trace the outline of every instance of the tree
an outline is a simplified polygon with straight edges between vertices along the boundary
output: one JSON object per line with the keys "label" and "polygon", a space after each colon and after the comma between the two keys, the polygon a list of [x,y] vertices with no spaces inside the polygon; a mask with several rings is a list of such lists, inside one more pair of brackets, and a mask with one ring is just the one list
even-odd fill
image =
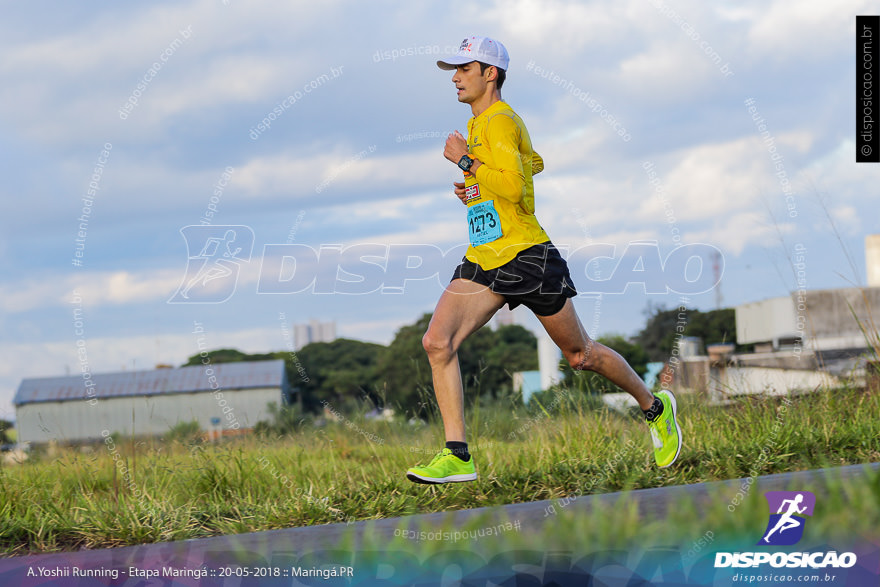
{"label": "tree", "polygon": [[305,419],[301,413],[297,405],[288,405],[280,406],[274,402],[268,404],[268,409],[271,419],[268,421],[259,421],[254,427],[254,432],[259,435],[264,436],[280,436],[292,434],[298,430],[303,426]]}
{"label": "tree", "polygon": [[0,444],[9,444],[14,441],[10,438],[10,432],[14,426],[13,422],[5,420],[0,420]]}
{"label": "tree", "polygon": [[432,395],[432,382],[430,365],[422,345],[422,340],[431,318],[431,314],[425,313],[413,324],[404,326],[400,328],[380,359],[378,369],[382,381],[381,386],[388,402],[403,409],[410,409],[419,414],[423,414],[428,407],[421,404],[428,400],[427,395]]}
{"label": "tree", "polygon": [[[699,336],[705,344],[721,343],[723,342],[737,344],[736,335],[735,310],[731,308],[703,312],[693,309],[682,308],[666,309],[662,307],[649,305],[646,311],[648,318],[646,325],[634,339],[646,350],[650,360],[664,362],[668,360],[677,341],[684,336]],[[743,351],[748,348],[738,345],[737,350]]]}
{"label": "tree", "polygon": [[640,377],[643,377],[647,371],[648,355],[644,348],[639,344],[625,338],[619,334],[614,334],[598,338],[599,342],[619,353]]}
{"label": "tree", "polygon": [[663,362],[669,358],[672,347],[676,338],[676,326],[679,312],[677,308],[668,310],[661,306],[654,306],[649,304],[645,312],[647,319],[645,327],[633,338],[647,353],[650,360]]}
{"label": "tree", "polygon": [[[208,360],[213,364],[250,361],[257,361],[268,360],[276,358],[274,353],[262,354],[250,354],[244,353],[236,349],[217,349],[206,353]],[[203,364],[204,359],[200,353],[191,356],[183,366],[195,366]]]}
{"label": "tree", "polygon": [[[537,356],[537,340],[531,332],[519,325],[507,325],[494,330],[488,327],[481,328],[463,342],[458,352],[461,374],[466,396],[477,394],[494,398],[509,393],[512,388],[513,372],[536,369],[538,365]],[[416,323],[402,327],[397,333],[380,362],[379,371],[390,402],[421,416],[435,406],[431,368],[421,341],[431,320],[431,314],[424,314]]]}
{"label": "tree", "polygon": [[384,402],[381,396],[381,387],[377,367],[385,349],[382,345],[347,339],[338,339],[331,342],[310,343],[294,354],[302,366],[304,375],[299,372],[292,353],[277,353],[278,358],[286,358],[289,382],[301,391],[304,411],[319,412],[322,408],[322,400],[331,403],[338,410],[343,403],[351,403],[351,400],[366,397],[376,406],[381,406]]}
{"label": "tree", "polygon": [[701,338],[705,344],[726,343],[736,343],[736,332],[735,309],[727,308],[705,312],[701,312],[695,309],[689,317],[688,324],[685,330],[686,336],[696,336]]}
{"label": "tree", "polygon": [[493,331],[485,327],[463,343],[458,356],[479,357],[478,363],[472,366],[463,362],[462,369],[466,389],[475,388],[482,395],[493,398],[509,395],[513,390],[513,373],[538,369],[537,339],[531,332],[519,325],[504,325]]}

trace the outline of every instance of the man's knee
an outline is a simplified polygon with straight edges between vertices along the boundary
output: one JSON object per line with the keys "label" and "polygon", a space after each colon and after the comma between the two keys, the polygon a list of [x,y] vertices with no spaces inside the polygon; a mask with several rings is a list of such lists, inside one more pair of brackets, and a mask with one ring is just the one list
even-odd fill
{"label": "man's knee", "polygon": [[429,328],[422,339],[422,346],[428,355],[429,359],[434,358],[444,359],[454,354],[454,350],[452,346],[452,341],[447,337],[439,335]]}

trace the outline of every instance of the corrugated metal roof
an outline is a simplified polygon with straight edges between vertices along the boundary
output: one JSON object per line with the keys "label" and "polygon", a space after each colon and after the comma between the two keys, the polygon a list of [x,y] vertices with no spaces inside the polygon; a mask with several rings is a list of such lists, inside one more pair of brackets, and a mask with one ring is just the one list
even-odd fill
{"label": "corrugated metal roof", "polygon": [[[273,387],[285,388],[287,384],[283,360],[223,363],[208,366],[202,365],[170,369],[92,374],[91,379],[95,384],[91,389],[94,393],[90,395],[81,375],[45,378],[31,378],[22,380],[13,400],[14,405],[42,402],[84,400],[92,397],[103,398],[183,393],[216,389],[225,390],[250,389]],[[206,371],[210,366],[217,381],[213,386]]]}

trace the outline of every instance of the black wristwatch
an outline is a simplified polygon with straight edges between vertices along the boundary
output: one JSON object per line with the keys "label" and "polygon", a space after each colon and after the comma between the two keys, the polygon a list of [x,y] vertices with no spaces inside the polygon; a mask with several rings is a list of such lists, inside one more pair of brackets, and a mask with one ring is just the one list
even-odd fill
{"label": "black wristwatch", "polygon": [[457,164],[463,171],[468,172],[475,161],[467,155],[463,155]]}

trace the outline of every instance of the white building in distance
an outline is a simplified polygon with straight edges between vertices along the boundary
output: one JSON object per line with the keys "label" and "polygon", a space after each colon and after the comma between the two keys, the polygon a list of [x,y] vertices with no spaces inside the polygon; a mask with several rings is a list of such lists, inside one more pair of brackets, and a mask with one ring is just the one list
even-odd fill
{"label": "white building in distance", "polygon": [[290,402],[291,391],[283,360],[208,364],[170,369],[92,374],[86,379],[81,375],[60,377],[23,379],[15,395],[16,421],[20,442],[44,443],[51,441],[70,443],[100,440],[109,433],[128,436],[151,436],[165,434],[178,423],[196,421],[202,430],[212,435],[237,434],[250,429],[258,422],[269,419],[268,403],[280,405]]}
{"label": "white building in distance", "polygon": [[309,344],[319,342],[333,342],[336,338],[336,321],[325,322],[321,322],[317,320],[312,320],[308,323],[301,323],[293,325],[295,350],[299,350]]}

